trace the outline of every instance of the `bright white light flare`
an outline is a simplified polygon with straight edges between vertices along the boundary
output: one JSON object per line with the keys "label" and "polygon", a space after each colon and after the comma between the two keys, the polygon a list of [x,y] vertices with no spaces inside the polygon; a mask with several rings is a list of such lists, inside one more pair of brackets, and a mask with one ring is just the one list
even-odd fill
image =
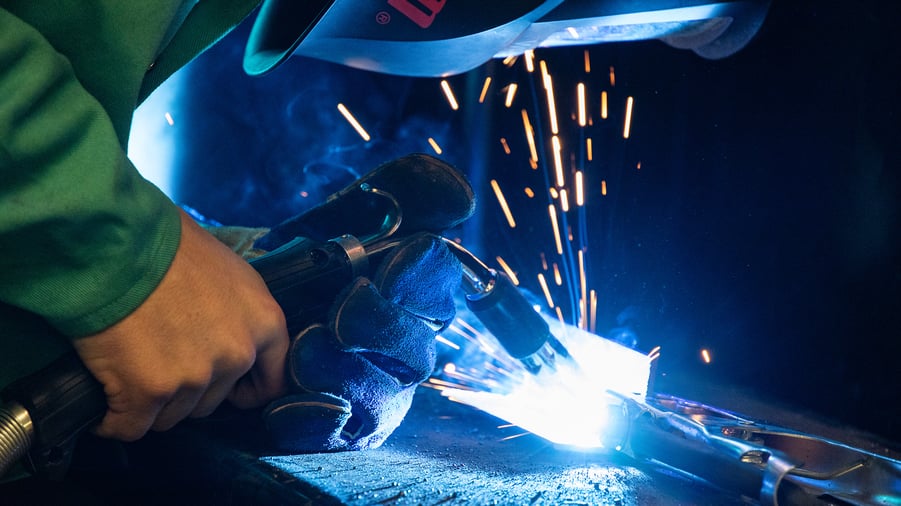
{"label": "bright white light flare", "polygon": [[543,369],[538,375],[524,374],[511,374],[508,378],[509,383],[499,388],[472,390],[473,384],[469,384],[467,389],[441,387],[442,395],[484,411],[556,444],[584,448],[614,448],[619,442],[621,396],[643,399],[647,392],[651,361],[648,356],[570,325],[562,326],[557,320],[546,318],[553,333],[570,352],[573,360],[563,360],[558,357],[556,373]]}

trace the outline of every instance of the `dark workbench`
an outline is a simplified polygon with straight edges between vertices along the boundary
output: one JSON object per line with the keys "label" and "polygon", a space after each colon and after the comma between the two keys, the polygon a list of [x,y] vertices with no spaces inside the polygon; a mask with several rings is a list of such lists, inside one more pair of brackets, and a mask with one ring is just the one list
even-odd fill
{"label": "dark workbench", "polygon": [[[640,505],[745,504],[741,498],[664,470],[641,464],[615,452],[579,452],[556,447],[532,435],[510,438],[524,432],[487,414],[443,398],[436,390],[420,388],[406,420],[381,448],[371,451],[261,457],[253,437],[235,438],[235,432],[207,423],[183,426],[166,433],[150,435],[140,442],[123,447],[88,439],[70,478],[59,484],[33,480],[0,487],[0,504],[193,504],[259,504],[444,505],[463,504],[560,505]],[[831,425],[800,412],[757,400],[747,394],[720,387],[672,385],[666,391],[839,440],[896,458],[899,454],[861,433]]]}

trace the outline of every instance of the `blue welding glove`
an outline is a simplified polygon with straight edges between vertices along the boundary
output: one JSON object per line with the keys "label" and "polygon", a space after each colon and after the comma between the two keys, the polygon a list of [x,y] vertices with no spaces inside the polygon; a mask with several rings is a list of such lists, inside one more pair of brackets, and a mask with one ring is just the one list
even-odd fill
{"label": "blue welding glove", "polygon": [[311,324],[292,341],[288,357],[288,372],[292,393],[270,404],[264,411],[265,424],[280,451],[309,452],[365,449],[379,446],[401,422],[410,406],[416,386],[429,377],[435,365],[435,338],[438,331],[449,324],[454,315],[454,293],[461,281],[461,264],[437,236],[419,232],[407,238],[386,255],[371,278],[359,277],[338,296],[325,323]]}

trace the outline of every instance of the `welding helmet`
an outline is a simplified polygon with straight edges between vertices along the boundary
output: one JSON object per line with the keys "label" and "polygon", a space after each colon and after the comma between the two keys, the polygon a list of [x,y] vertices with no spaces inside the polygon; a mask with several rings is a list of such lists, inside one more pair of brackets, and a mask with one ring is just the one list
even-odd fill
{"label": "welding helmet", "polygon": [[408,76],[437,77],[465,72],[494,58],[516,55],[533,48],[589,44],[601,42],[658,39],[678,48],[690,49],[706,58],[722,58],[739,50],[751,39],[761,25],[770,0],[711,1],[693,0],[449,0],[264,0],[253,26],[244,55],[244,70],[251,75],[261,75],[273,69],[293,54],[324,60],[371,71]]}

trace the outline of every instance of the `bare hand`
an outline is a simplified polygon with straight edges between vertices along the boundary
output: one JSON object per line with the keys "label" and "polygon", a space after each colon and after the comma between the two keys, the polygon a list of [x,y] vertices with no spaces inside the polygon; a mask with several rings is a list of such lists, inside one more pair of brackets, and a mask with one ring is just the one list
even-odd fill
{"label": "bare hand", "polygon": [[284,365],[288,339],[283,313],[256,272],[242,259],[203,230],[183,213],[181,242],[171,266],[158,287],[141,306],[126,318],[100,333],[74,340],[76,351],[89,369],[104,386],[109,409],[96,431],[101,436],[128,441],[139,439],[149,430],[167,430],[186,417],[202,417],[211,414],[226,398],[239,408],[259,407],[283,393],[285,381]]}

